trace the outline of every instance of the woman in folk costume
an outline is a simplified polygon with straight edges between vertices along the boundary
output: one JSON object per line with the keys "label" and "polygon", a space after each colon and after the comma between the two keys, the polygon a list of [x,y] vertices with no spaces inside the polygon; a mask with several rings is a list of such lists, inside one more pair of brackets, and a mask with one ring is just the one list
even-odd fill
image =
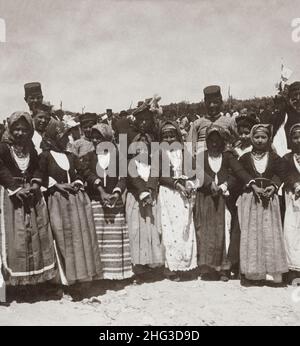
{"label": "woman in folk costume", "polygon": [[232,175],[234,174],[241,179],[243,183],[248,183],[251,178],[235,158],[232,153],[228,151],[224,152],[226,141],[226,131],[218,125],[211,125],[206,132],[206,143],[207,149],[204,153],[204,181],[202,187],[198,189],[194,212],[198,249],[198,264],[203,279],[228,281],[230,277],[230,272],[232,261],[229,251],[229,247],[231,242],[231,215],[228,200],[231,191],[235,186],[238,180]]}
{"label": "woman in folk costume", "polygon": [[[166,147],[161,149],[160,154],[160,168],[158,201],[159,205],[161,224],[162,239],[165,255],[166,276],[172,280],[179,281],[184,272],[197,268],[197,251],[196,238],[193,217],[194,194],[193,189],[194,185],[193,181],[183,174],[185,171],[183,155],[182,137],[177,123],[172,121],[166,121],[161,124],[159,135],[160,142],[169,145],[173,144],[178,144],[177,148],[172,149]],[[155,178],[151,178],[147,185],[154,191],[157,183]],[[168,172],[164,172],[163,162],[169,162]]]}
{"label": "woman in folk costume", "polygon": [[282,280],[282,274],[288,271],[286,256],[282,231],[282,226],[279,202],[277,191],[285,174],[285,168],[284,161],[270,149],[272,136],[272,125],[258,124],[253,126],[250,134],[253,147],[252,151],[243,155],[240,159],[240,161],[253,180],[252,187],[253,191],[248,188],[239,198],[237,202],[239,222],[241,231],[240,258],[240,266],[241,272],[244,276],[242,282],[246,284],[256,284],[261,285],[266,278],[267,273],[273,277],[275,284],[280,284]]}
{"label": "woman in folk costume", "polygon": [[62,283],[66,285],[71,285],[75,283],[79,283],[74,289],[79,288],[81,283],[88,282],[101,278],[102,270],[95,228],[92,211],[91,201],[83,188],[83,182],[78,173],[80,166],[79,160],[72,154],[65,151],[68,141],[68,129],[64,123],[60,122],[54,127],[49,130],[42,145],[43,151],[39,158],[40,169],[43,175],[43,183],[47,190],[46,194],[51,225],[63,270],[61,274]]}
{"label": "woman in folk costume", "polygon": [[13,177],[15,183],[23,188],[23,203],[17,197],[18,193],[11,197],[8,189],[2,189],[0,197],[1,207],[0,237],[1,241],[1,250],[2,265],[5,279],[8,285],[16,286],[21,285],[32,285],[45,282],[54,278],[57,274],[55,256],[51,231],[46,204],[40,191],[40,187],[42,180],[38,165],[38,157],[31,140],[33,135],[33,125],[31,116],[25,112],[15,112],[8,118],[8,132],[6,137],[0,145],[0,160],[2,160],[8,171],[8,177]]}
{"label": "woman in folk costume", "polygon": [[[126,187],[126,178],[119,177],[119,154],[116,146],[113,142],[113,135],[111,127],[102,123],[92,126],[91,138],[96,150],[82,157],[82,162],[84,166],[83,175],[88,184],[88,192],[92,202],[92,207],[101,259],[103,267],[103,278],[113,280],[121,280],[130,278],[133,275],[131,263],[130,248],[128,230],[125,219],[125,208],[122,199],[122,195]],[[124,158],[123,162],[128,163]]]}
{"label": "woman in folk costume", "polygon": [[299,200],[300,192],[300,123],[299,123],[292,126],[290,130],[290,145],[292,152],[285,155],[284,157],[287,167],[287,176],[284,184],[286,208],[284,222],[284,233],[285,245],[289,270],[288,281],[292,284],[293,278],[300,278],[300,198]]}
{"label": "woman in folk costume", "polygon": [[164,265],[163,254],[163,250],[161,238],[161,231],[159,221],[159,211],[157,207],[157,198],[153,196],[147,184],[150,178],[151,166],[151,137],[147,134],[139,134],[133,139],[133,143],[135,143],[136,155],[131,155],[128,167],[126,210],[126,216],[129,232],[131,256],[134,267],[135,274],[141,276],[146,273],[148,269],[158,267]]}

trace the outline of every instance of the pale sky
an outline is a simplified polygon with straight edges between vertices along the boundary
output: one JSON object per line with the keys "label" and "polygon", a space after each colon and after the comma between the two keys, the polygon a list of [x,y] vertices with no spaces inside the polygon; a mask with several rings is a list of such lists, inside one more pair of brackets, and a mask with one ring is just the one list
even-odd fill
{"label": "pale sky", "polygon": [[0,0],[0,17],[6,21],[6,43],[0,43],[0,119],[7,118],[13,111],[26,109],[23,86],[25,82],[38,81],[42,83],[44,98],[58,107],[61,99],[65,110],[80,111],[84,105],[86,110],[100,113],[110,108],[117,112],[157,93],[162,97],[161,104],[183,101],[198,102],[203,96],[202,89],[209,84],[220,84],[226,97],[230,85],[233,96],[239,98],[272,95],[275,91],[274,84],[279,80],[282,56],[287,67],[294,71],[291,81],[300,79],[300,44],[292,41],[291,20],[300,16],[300,0],[294,0],[196,0],[75,0]]}

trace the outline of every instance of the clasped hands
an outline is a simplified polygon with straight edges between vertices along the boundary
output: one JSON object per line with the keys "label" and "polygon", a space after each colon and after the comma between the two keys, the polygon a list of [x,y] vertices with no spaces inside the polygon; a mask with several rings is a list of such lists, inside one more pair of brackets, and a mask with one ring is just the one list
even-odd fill
{"label": "clasped hands", "polygon": [[276,189],[274,185],[267,186],[266,188],[259,187],[255,184],[252,184],[251,186],[254,193],[258,200],[259,201],[267,200],[267,201],[271,199],[275,193]]}
{"label": "clasped hands", "polygon": [[118,191],[114,192],[110,194],[110,193],[105,192],[103,188],[99,186],[98,189],[98,190],[100,194],[101,201],[104,207],[110,208],[114,208],[117,202],[121,196],[121,193]]}

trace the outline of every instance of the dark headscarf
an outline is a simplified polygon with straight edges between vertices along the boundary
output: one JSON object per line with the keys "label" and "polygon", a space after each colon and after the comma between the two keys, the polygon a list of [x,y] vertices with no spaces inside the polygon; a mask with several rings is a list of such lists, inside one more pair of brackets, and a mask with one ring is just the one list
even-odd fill
{"label": "dark headscarf", "polygon": [[13,125],[15,124],[23,118],[26,122],[28,126],[30,133],[29,132],[28,144],[30,144],[34,133],[34,130],[32,118],[29,113],[20,111],[17,111],[12,114],[8,119],[8,130],[3,136],[2,141],[11,145],[14,144],[15,139],[14,138],[12,133]]}
{"label": "dark headscarf", "polygon": [[224,151],[226,143],[230,135],[229,131],[218,125],[212,124],[206,130],[206,142],[211,134],[215,132],[219,135],[222,140],[223,144],[223,148],[222,151]]}
{"label": "dark headscarf", "polygon": [[113,134],[112,130],[110,126],[104,123],[97,123],[99,124],[95,124],[92,128],[92,130],[95,130],[99,132],[104,139],[104,140],[108,142],[112,142],[113,140]]}
{"label": "dark headscarf", "polygon": [[61,152],[62,150],[63,149],[59,148],[58,142],[63,136],[67,134],[70,129],[66,123],[61,121],[57,121],[55,122],[50,122],[47,128],[45,135],[41,144],[41,148],[44,150],[52,150],[57,152]]}

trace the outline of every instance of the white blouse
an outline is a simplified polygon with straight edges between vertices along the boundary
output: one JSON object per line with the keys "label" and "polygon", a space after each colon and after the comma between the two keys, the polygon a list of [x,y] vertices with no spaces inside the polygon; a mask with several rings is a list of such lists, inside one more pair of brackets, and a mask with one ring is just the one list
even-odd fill
{"label": "white blouse", "polygon": [[269,153],[266,153],[262,158],[258,159],[255,158],[253,154],[252,157],[253,159],[253,163],[257,172],[260,174],[263,174],[265,171],[267,167],[269,155]]}
{"label": "white blouse", "polygon": [[175,174],[174,178],[179,178],[182,174],[182,160],[183,162],[182,154],[182,150],[180,149],[176,149],[178,150],[170,150],[172,151],[167,150],[166,152],[172,166]]}
{"label": "white blouse", "polygon": [[32,138],[32,141],[38,154],[40,154],[42,151],[42,149],[40,148],[42,140],[42,136],[36,131],[35,130]]}
{"label": "white blouse", "polygon": [[141,178],[146,182],[148,181],[150,174],[151,166],[143,162],[139,162],[138,160],[135,160],[136,168],[137,168],[137,172],[140,178]]}
{"label": "white blouse", "polygon": [[22,172],[23,174],[26,171],[29,165],[30,160],[30,156],[29,152],[25,157],[22,158],[18,157],[14,151],[13,149],[12,152],[14,159],[16,162],[19,168]]}
{"label": "white blouse", "polygon": [[107,172],[106,171],[110,163],[110,153],[108,152],[103,153],[97,154],[97,160],[99,165],[102,169],[104,172],[104,177],[103,175],[104,183],[104,187],[106,187],[107,176]]}
{"label": "white blouse", "polygon": [[218,178],[217,173],[220,171],[222,163],[222,154],[218,155],[220,156],[215,157],[208,155],[208,162],[211,169],[215,174],[215,182],[218,186]]}
{"label": "white blouse", "polygon": [[[67,172],[67,176],[68,182],[69,184],[71,181],[69,173],[70,165],[68,158],[66,154],[53,151],[50,151],[51,154],[58,166],[63,170]],[[56,184],[57,182],[51,177],[49,177],[49,183],[48,187],[50,187]]]}

